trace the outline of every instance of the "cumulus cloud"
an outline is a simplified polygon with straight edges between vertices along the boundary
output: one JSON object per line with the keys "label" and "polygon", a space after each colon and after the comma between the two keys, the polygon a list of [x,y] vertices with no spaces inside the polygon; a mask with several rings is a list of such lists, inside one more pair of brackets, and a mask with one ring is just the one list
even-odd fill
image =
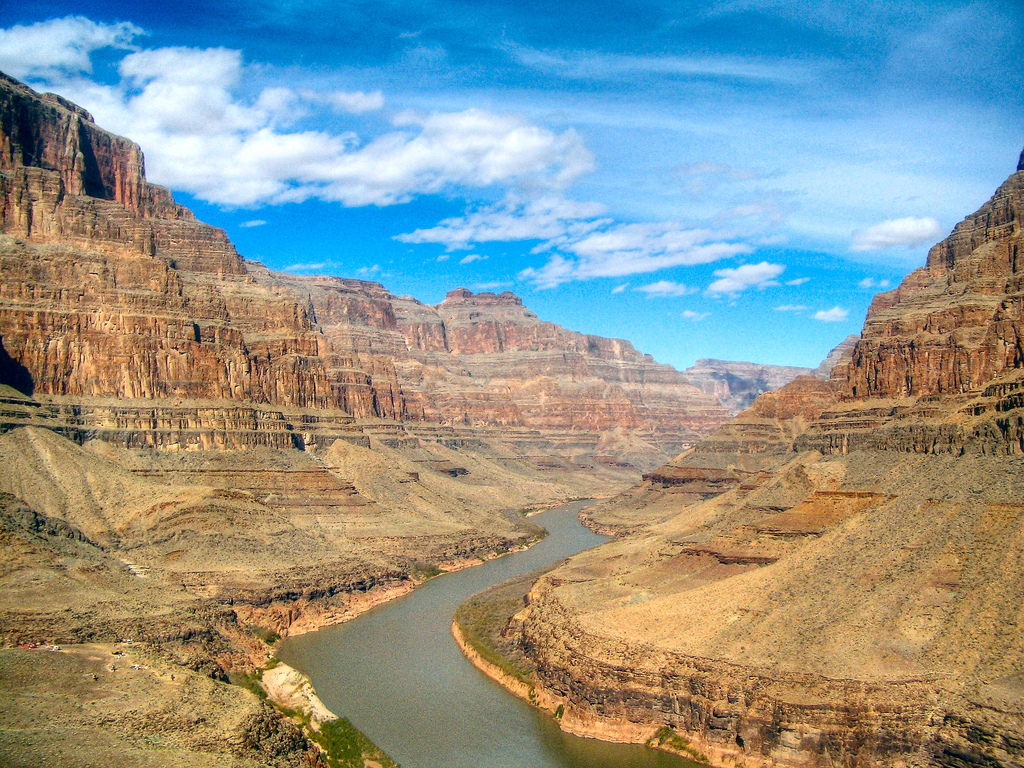
{"label": "cumulus cloud", "polygon": [[688,288],[685,284],[667,280],[661,280],[654,283],[638,287],[636,290],[644,293],[651,297],[677,297],[692,293],[692,289]]}
{"label": "cumulus cloud", "polygon": [[103,25],[76,16],[64,19],[0,31],[0,65],[17,76],[33,75],[90,110],[104,127],[131,137],[143,146],[151,179],[213,203],[240,207],[317,198],[349,206],[386,205],[406,202],[418,195],[488,187],[558,189],[593,169],[593,157],[574,130],[557,132],[534,124],[520,115],[471,109],[459,112],[405,113],[393,116],[391,129],[366,139],[349,132],[334,133],[321,130],[289,131],[281,128],[293,122],[302,103],[318,100],[350,113],[383,107],[382,93],[341,92],[313,98],[283,87],[268,88],[254,98],[240,96],[248,70],[239,50],[172,47],[133,51],[118,62],[120,81],[113,85],[98,84],[83,74],[91,71],[90,53],[100,48],[128,48],[143,31],[129,24]]}
{"label": "cumulus cloud", "polygon": [[839,307],[835,307],[829,310],[823,310],[816,312],[813,316],[815,320],[823,322],[841,322],[847,320],[850,311]]}
{"label": "cumulus cloud", "polygon": [[776,279],[786,269],[785,265],[773,264],[766,262],[761,262],[757,264],[748,264],[735,268],[727,268],[714,271],[714,275],[719,279],[711,283],[706,291],[710,294],[738,294],[752,287],[761,288],[781,285]]}
{"label": "cumulus cloud", "polygon": [[605,216],[605,207],[598,203],[574,201],[559,194],[548,194],[529,200],[513,195],[498,204],[442,221],[437,226],[398,235],[397,240],[409,243],[439,243],[451,250],[470,248],[476,243],[540,240],[533,253],[552,253],[546,265],[521,271],[518,276],[540,288],[550,288],[567,282],[648,273],[675,266],[703,264],[751,252],[750,245],[730,241],[720,233],[707,229],[687,228],[676,222],[644,223],[619,223]]}
{"label": "cumulus cloud", "polygon": [[859,252],[885,249],[900,246],[904,246],[910,248],[934,242],[941,236],[942,232],[939,222],[933,218],[906,217],[897,219],[888,220],[863,230],[858,230],[852,233],[851,251]]}
{"label": "cumulus cloud", "polygon": [[144,30],[130,23],[124,22],[112,24],[98,23],[80,16],[71,16],[28,25],[17,25],[5,30],[0,30],[0,70],[20,79],[31,79],[63,73],[92,73],[91,53],[104,48],[133,49],[135,38],[145,35]]}

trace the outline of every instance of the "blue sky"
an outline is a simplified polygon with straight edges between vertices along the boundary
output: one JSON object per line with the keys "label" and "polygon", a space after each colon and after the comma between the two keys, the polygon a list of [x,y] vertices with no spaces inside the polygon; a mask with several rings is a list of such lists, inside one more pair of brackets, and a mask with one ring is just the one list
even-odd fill
{"label": "blue sky", "polygon": [[0,6],[0,69],[40,89],[57,91],[91,110],[100,124],[143,145],[150,179],[168,186],[205,221],[225,228],[243,255],[281,270],[371,279],[431,304],[455,288],[516,291],[539,316],[585,332],[629,339],[640,349],[682,369],[702,357],[812,366],[849,333],[858,333],[873,293],[895,286],[958,221],[981,205],[1014,168],[1024,140],[1024,8],[1018,0],[966,2],[785,2],[781,0],[566,2],[178,2],[22,2]]}

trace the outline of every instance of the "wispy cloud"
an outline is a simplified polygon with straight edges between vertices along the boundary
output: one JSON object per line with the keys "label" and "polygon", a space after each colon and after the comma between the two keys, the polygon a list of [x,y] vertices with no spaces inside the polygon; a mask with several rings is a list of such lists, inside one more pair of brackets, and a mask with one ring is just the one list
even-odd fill
{"label": "wispy cloud", "polygon": [[850,251],[858,252],[880,250],[899,246],[914,247],[938,240],[942,233],[940,223],[933,218],[906,217],[897,219],[888,220],[863,230],[853,231]]}
{"label": "wispy cloud", "polygon": [[563,77],[577,79],[603,80],[638,75],[717,80],[721,79],[784,83],[806,82],[812,76],[817,66],[811,63],[778,58],[722,55],[693,56],[671,55],[632,55],[612,54],[594,51],[547,51],[508,42],[503,47],[513,59],[521,65]]}
{"label": "wispy cloud", "polygon": [[250,220],[243,222],[238,226],[241,228],[251,228],[260,227],[266,225],[267,221],[260,219],[256,219],[254,220]]}
{"label": "wispy cloud", "polygon": [[314,262],[303,262],[290,264],[283,267],[281,271],[293,273],[311,273],[320,272],[337,265],[329,260]]}
{"label": "wispy cloud", "polygon": [[890,281],[885,279],[877,280],[871,277],[867,277],[858,282],[858,287],[865,290],[878,289],[884,289],[890,286]]}
{"label": "wispy cloud", "polygon": [[629,287],[630,283],[625,283],[617,286],[612,289],[611,294],[619,294],[625,291]]}
{"label": "wispy cloud", "polygon": [[785,312],[798,312],[806,310],[808,308],[804,305],[785,304],[787,305],[781,305],[776,307],[774,311]]}
{"label": "wispy cloud", "polygon": [[811,277],[802,277],[791,280],[785,281],[783,285],[794,287],[802,285],[810,281]]}
{"label": "wispy cloud", "polygon": [[408,243],[436,243],[445,245],[449,250],[469,249],[475,243],[527,241],[532,240],[551,241],[581,237],[611,220],[601,218],[608,210],[602,204],[577,202],[558,195],[549,194],[529,199],[516,195],[511,195],[498,204],[468,213],[464,216],[445,219],[434,227],[397,235],[394,239]]}
{"label": "wispy cloud", "polygon": [[666,280],[661,280],[634,289],[645,294],[649,297],[677,297],[687,295],[694,291],[684,284]]}
{"label": "wispy cloud", "polygon": [[845,321],[849,315],[849,310],[838,307],[835,307],[829,310],[822,310],[815,313],[813,317],[817,321],[833,323]]}
{"label": "wispy cloud", "polygon": [[680,314],[684,319],[696,322],[704,319],[710,315],[710,312],[696,312],[692,310],[683,310]]}
{"label": "wispy cloud", "polygon": [[381,110],[384,106],[385,100],[382,92],[379,90],[368,93],[361,91],[348,92],[342,91],[336,91],[323,96],[324,101],[337,109],[350,114],[361,114],[367,112]]}
{"label": "wispy cloud", "polygon": [[713,271],[719,279],[711,283],[707,290],[707,294],[718,295],[735,295],[753,287],[762,288],[781,285],[776,279],[786,269],[785,265],[762,262],[756,264],[748,264],[735,268],[726,268]]}
{"label": "wispy cloud", "polygon": [[478,261],[482,261],[488,259],[488,256],[480,254],[475,253],[467,255],[458,262],[462,265],[466,265]]}

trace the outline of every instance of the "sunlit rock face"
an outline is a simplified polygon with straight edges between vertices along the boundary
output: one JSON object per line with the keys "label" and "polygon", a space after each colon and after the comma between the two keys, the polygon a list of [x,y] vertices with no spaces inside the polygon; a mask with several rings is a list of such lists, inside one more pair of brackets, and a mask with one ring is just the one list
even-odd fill
{"label": "sunlit rock face", "polygon": [[619,540],[569,561],[537,582],[510,631],[537,665],[537,699],[562,711],[566,730],[631,739],[648,738],[669,726],[691,750],[719,765],[867,766],[1020,764],[1024,739],[1024,645],[1019,630],[1024,583],[1019,561],[1024,531],[1024,356],[1021,343],[1024,171],[1020,167],[978,212],[966,218],[896,290],[875,297],[860,338],[834,366],[829,380],[806,376],[766,395],[693,449],[647,475],[632,491],[585,510],[591,526],[620,534]]}
{"label": "sunlit rock face", "polygon": [[[170,398],[205,405],[205,415],[181,412],[183,429],[201,432],[226,401],[261,407],[248,412],[251,430],[225,409],[231,437],[223,446],[301,444],[289,431],[299,432],[281,409],[318,409],[362,419],[373,418],[473,427],[509,427],[595,435],[624,429],[649,444],[647,463],[661,461],[719,426],[729,416],[714,399],[689,386],[677,371],[637,352],[629,342],[579,334],[538,319],[515,295],[452,291],[437,308],[391,294],[377,283],[338,278],[285,275],[240,258],[223,231],[199,222],[164,189],[146,182],[142,152],[132,141],[102,131],[85,111],[56,96],[37,94],[9,77],[0,78],[0,251],[0,335],[5,355],[32,384],[33,394],[63,405],[90,401],[77,420],[119,420],[98,401],[116,399],[123,414],[133,401],[159,401],[158,411]],[[144,417],[124,417],[128,443],[166,445],[171,414],[157,414],[147,437]]]}

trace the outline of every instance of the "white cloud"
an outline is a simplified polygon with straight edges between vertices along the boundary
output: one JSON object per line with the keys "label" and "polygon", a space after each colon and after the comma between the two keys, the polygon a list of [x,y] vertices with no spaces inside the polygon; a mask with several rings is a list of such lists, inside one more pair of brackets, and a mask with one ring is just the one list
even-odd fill
{"label": "white cloud", "polygon": [[890,280],[876,280],[870,277],[866,277],[857,284],[862,289],[867,290],[877,288],[882,289],[887,288],[890,284]]}
{"label": "white cloud", "polygon": [[241,228],[251,228],[263,226],[267,224],[267,221],[258,219],[243,222],[238,226]]}
{"label": "white cloud", "polygon": [[732,56],[621,55],[592,52],[550,52],[507,42],[504,47],[517,62],[523,65],[562,76],[581,79],[616,79],[632,75],[739,80],[790,83],[805,81],[814,71],[811,65],[789,59],[772,59]]}
{"label": "white cloud", "polygon": [[735,268],[727,268],[714,271],[714,275],[720,279],[711,283],[707,290],[708,294],[738,294],[751,287],[763,288],[780,285],[776,279],[786,269],[785,265],[773,264],[766,262],[761,262],[757,264],[748,264]]}
{"label": "white cloud", "polygon": [[847,320],[850,311],[839,307],[835,307],[829,310],[823,310],[816,312],[813,316],[815,320],[823,322],[841,322]]}
{"label": "white cloud", "polygon": [[444,262],[449,260],[450,256],[450,255],[446,253],[438,256],[436,259],[437,262]]}
{"label": "white cloud", "polygon": [[[305,97],[288,88],[271,87],[251,99],[240,96],[250,72],[238,50],[171,47],[135,51],[123,57],[118,64],[119,82],[113,85],[98,84],[83,74],[91,70],[90,52],[104,47],[127,48],[143,31],[131,25],[105,25],[75,17],[0,31],[0,60],[11,73],[44,78],[42,85],[58,91],[90,110],[103,127],[128,136],[143,146],[151,179],[209,202],[232,206],[273,204],[317,198],[349,206],[384,205],[406,202],[418,195],[488,187],[556,190],[593,169],[593,157],[574,130],[554,132],[515,114],[499,114],[479,109],[425,114],[404,113],[392,118],[393,128],[365,140],[351,133],[318,130],[288,131],[280,128],[294,122]],[[384,102],[382,93],[343,92],[319,98],[350,112],[379,108]]]}
{"label": "white cloud", "polygon": [[802,305],[785,304],[787,305],[782,305],[775,308],[775,311],[786,312],[798,312],[803,311],[807,309],[807,306]]}
{"label": "white cloud", "polygon": [[899,246],[914,247],[924,244],[929,244],[939,239],[942,233],[939,222],[933,218],[906,217],[897,219],[888,220],[863,230],[854,231],[852,235],[851,251],[859,252],[884,249]]}
{"label": "white cloud", "polygon": [[449,250],[468,249],[474,243],[538,240],[549,241],[564,238],[579,238],[608,220],[597,219],[607,211],[602,204],[577,202],[558,195],[543,195],[527,201],[513,194],[500,203],[462,216],[443,220],[435,227],[398,235],[394,239],[408,243],[437,243],[446,245]]}
{"label": "white cloud", "polygon": [[471,263],[488,259],[488,256],[475,253],[467,255],[458,262],[462,265],[470,264]]}
{"label": "white cloud", "polygon": [[378,264],[374,264],[371,266],[365,266],[356,270],[356,274],[363,278],[368,278],[377,276],[381,274],[381,268]]}
{"label": "white cloud", "polygon": [[561,251],[551,256],[547,264],[539,268],[529,268],[519,273],[519,278],[529,280],[540,288],[551,288],[563,283],[602,277],[616,277],[653,272],[671,267],[703,264],[750,252],[751,248],[747,244],[728,242],[716,231],[701,229],[688,229],[676,222],[629,224],[608,224],[575,240],[568,236],[550,243]]}
{"label": "white cloud", "polygon": [[784,282],[784,285],[793,287],[802,285],[810,281],[811,278],[807,277],[801,277],[803,278],[798,278]]}
{"label": "white cloud", "polygon": [[612,289],[611,294],[619,294],[625,291],[629,287],[630,283],[625,283],[619,285]]}
{"label": "white cloud", "polygon": [[691,310],[685,310],[681,312],[681,316],[685,319],[696,322],[710,316],[710,312],[699,313]]}
{"label": "white cloud", "polygon": [[29,25],[17,25],[5,30],[0,30],[0,70],[21,79],[92,72],[91,52],[105,48],[131,49],[135,38],[145,34],[144,30],[130,23],[124,22],[112,24],[98,23],[80,16],[70,16]]}
{"label": "white cloud", "polygon": [[382,109],[384,105],[384,97],[381,90],[368,93],[361,91],[348,92],[338,91],[327,95],[324,100],[337,109],[352,114],[360,114],[371,111],[376,111]]}
{"label": "white cloud", "polygon": [[692,293],[692,289],[683,284],[667,280],[661,280],[654,283],[638,287],[637,291],[645,293],[650,297],[677,297]]}

